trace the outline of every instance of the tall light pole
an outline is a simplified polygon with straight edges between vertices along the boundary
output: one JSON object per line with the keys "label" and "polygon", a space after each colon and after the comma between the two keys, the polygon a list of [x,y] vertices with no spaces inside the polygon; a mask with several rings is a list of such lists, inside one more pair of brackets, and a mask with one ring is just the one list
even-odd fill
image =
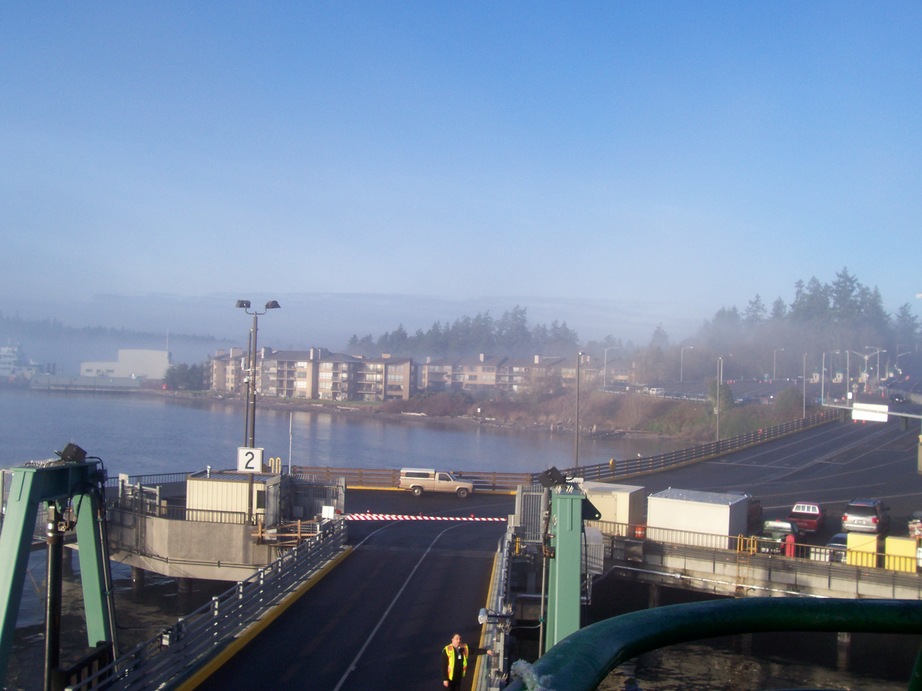
{"label": "tall light pole", "polygon": [[576,401],[575,424],[574,447],[575,467],[579,469],[579,454],[580,400],[580,368],[583,352],[578,352],[576,367]]}
{"label": "tall light pole", "polygon": [[723,355],[718,356],[717,371],[716,402],[716,440],[719,444],[720,438],[720,403],[722,383],[723,363]]}
{"label": "tall light pole", "polygon": [[804,419],[806,416],[806,365],[807,353],[803,353],[803,377],[802,416]]}
{"label": "tall light pole", "polygon": [[773,349],[773,362],[772,379],[773,383],[776,379],[776,363],[777,359],[776,358],[778,352],[783,352],[785,348]]}
{"label": "tall light pole", "polygon": [[821,361],[821,405],[825,405],[825,381],[826,377],[825,358],[826,353],[827,352],[823,351]]}
{"label": "tall light pole", "polygon": [[881,348],[870,346],[865,346],[865,350],[871,350],[876,351],[863,355],[865,362],[865,393],[871,393],[870,384],[870,377],[868,373],[868,359],[876,354],[877,360],[876,376],[879,387],[879,384],[881,379],[880,374],[880,352],[887,352]]}
{"label": "tall light pole", "polygon": [[900,353],[899,350],[899,345],[901,344],[898,344],[897,353],[896,357],[895,364],[897,371],[900,371],[899,364],[899,359],[904,355],[911,354],[912,352],[913,351],[908,351]]}
{"label": "tall light pole", "polygon": [[846,376],[845,380],[846,384],[846,400],[849,405],[852,399],[850,380],[850,351],[846,349]]}
{"label": "tall light pole", "polygon": [[609,350],[617,349],[615,350],[621,349],[621,346],[611,346],[605,348],[604,351],[603,377],[603,389],[607,389],[607,354]]}
{"label": "tall light pole", "polygon": [[251,304],[250,300],[238,300],[235,307],[243,309],[248,315],[252,315],[253,319],[249,342],[247,389],[246,434],[246,444],[248,448],[255,448],[255,423],[256,401],[256,376],[258,317],[264,314],[269,310],[280,308],[279,302],[272,300],[267,302],[263,311],[250,310]]}
{"label": "tall light pole", "polygon": [[684,383],[684,351],[687,349],[694,349],[694,346],[682,346],[680,350],[680,383]]}
{"label": "tall light pole", "polygon": [[[868,373],[867,371],[869,354],[860,353],[856,351],[852,351],[858,356],[863,358],[865,363],[864,370],[865,387],[867,388]],[[859,368],[859,382],[861,378],[860,375],[860,365]]]}
{"label": "tall light pole", "polygon": [[[846,369],[844,381],[845,387],[845,399],[847,405],[851,400],[850,381],[850,351],[845,348],[846,360]],[[842,351],[841,349],[833,352],[838,355],[841,355]]]}

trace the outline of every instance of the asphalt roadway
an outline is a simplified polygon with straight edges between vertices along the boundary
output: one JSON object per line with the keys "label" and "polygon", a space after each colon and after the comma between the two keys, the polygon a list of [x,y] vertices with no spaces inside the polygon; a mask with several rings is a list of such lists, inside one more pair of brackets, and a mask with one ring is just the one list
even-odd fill
{"label": "asphalt roadway", "polygon": [[714,491],[737,491],[748,492],[762,501],[764,518],[783,519],[797,501],[815,501],[827,506],[828,520],[824,530],[807,540],[814,544],[825,544],[832,535],[841,531],[841,514],[852,498],[883,498],[891,508],[891,535],[904,536],[908,534],[906,523],[913,511],[922,510],[922,477],[917,470],[920,424],[918,419],[910,420],[905,431],[898,419],[885,423],[834,423],[719,458],[678,469],[625,480],[624,484],[643,485],[650,494],[670,487]]}
{"label": "asphalt roadway", "polygon": [[[348,540],[355,550],[335,570],[311,589],[198,689],[299,689],[310,691],[399,689],[409,691],[442,688],[440,651],[457,631],[475,653],[482,630],[475,617],[486,600],[497,545],[505,530],[505,522],[445,522],[427,521],[375,522],[351,521]],[[442,516],[506,517],[515,510],[513,496],[476,494],[462,500],[452,496],[428,495],[417,498],[408,493],[389,491],[351,491],[347,498],[346,513],[376,512]],[[470,688],[475,655],[471,657],[466,689]]]}
{"label": "asphalt roadway", "polygon": [[[205,683],[200,689],[254,688],[299,689],[323,691],[397,689],[408,691],[440,688],[440,651],[456,631],[475,648],[481,631],[475,616],[485,601],[496,547],[506,523],[380,522],[351,522],[349,529],[354,552]],[[918,420],[912,420],[905,431],[898,420],[887,423],[835,423],[720,458],[669,471],[623,480],[624,484],[642,485],[651,493],[670,487],[704,490],[749,492],[762,500],[765,518],[783,518],[796,501],[819,501],[830,511],[826,528],[809,542],[822,545],[838,530],[842,510],[853,497],[883,497],[892,509],[892,535],[906,535],[906,520],[913,511],[922,509],[922,476],[917,472]],[[347,513],[375,512],[438,515],[507,516],[515,507],[511,496],[475,494],[463,501],[451,496],[414,497],[408,493],[353,491],[347,497]]]}

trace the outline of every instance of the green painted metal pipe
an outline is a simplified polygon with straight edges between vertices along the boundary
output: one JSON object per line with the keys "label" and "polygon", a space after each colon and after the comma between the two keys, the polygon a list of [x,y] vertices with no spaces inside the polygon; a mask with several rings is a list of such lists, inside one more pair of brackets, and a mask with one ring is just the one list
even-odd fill
{"label": "green painted metal pipe", "polygon": [[[865,632],[922,634],[922,602],[914,600],[872,600],[801,598],[748,598],[666,606],[626,614],[593,624],[577,631],[561,641],[535,662],[524,679],[517,679],[508,686],[508,690],[584,691],[595,689],[613,668],[646,652],[676,644],[722,636],[750,633],[786,631]],[[908,691],[922,691],[922,659],[918,659],[908,681]]]}

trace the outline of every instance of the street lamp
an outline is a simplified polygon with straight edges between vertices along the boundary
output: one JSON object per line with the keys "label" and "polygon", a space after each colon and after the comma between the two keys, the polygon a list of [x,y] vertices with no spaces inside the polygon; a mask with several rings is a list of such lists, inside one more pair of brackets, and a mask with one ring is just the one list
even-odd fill
{"label": "street lamp", "polygon": [[248,356],[247,403],[245,433],[246,437],[246,447],[255,449],[255,420],[256,398],[256,383],[255,378],[256,372],[257,348],[258,316],[265,314],[268,310],[281,308],[279,304],[275,299],[267,302],[263,311],[250,310],[251,304],[250,300],[237,300],[235,308],[240,308],[253,317],[253,321],[249,339]]}
{"label": "street lamp", "polygon": [[877,357],[876,377],[879,386],[881,378],[880,375],[880,353],[888,351],[871,346],[865,346],[864,350],[873,350],[873,352],[862,355],[865,360],[865,393],[871,393],[870,382],[870,377],[868,371],[868,362],[869,358],[876,355]]}
{"label": "street lamp", "polygon": [[603,390],[607,388],[607,355],[608,351],[613,349],[620,350],[621,346],[612,346],[604,348],[604,352],[603,377]]}
{"label": "street lamp", "polygon": [[575,467],[579,469],[579,451],[580,413],[580,365],[584,354],[581,350],[578,354],[576,366],[576,400],[575,423],[574,455],[575,457]]}
{"label": "street lamp", "polygon": [[[820,400],[821,406],[825,406],[825,392],[826,370],[825,361],[826,351],[822,351],[821,368],[821,398]],[[832,360],[831,365],[832,367]]]}
{"label": "street lamp", "polygon": [[900,353],[899,350],[899,345],[898,343],[896,359],[896,364],[895,366],[897,371],[901,373],[899,365],[899,359],[904,355],[911,354],[913,351],[908,351]]}
{"label": "street lamp", "polygon": [[776,379],[776,357],[778,352],[783,352],[785,348],[773,349],[773,361],[772,380],[773,383]]}
{"label": "street lamp", "polygon": [[807,353],[803,353],[803,385],[802,408],[802,417],[805,418],[806,416],[806,365]]}
{"label": "street lamp", "polygon": [[[871,354],[866,354],[855,351],[851,351],[860,357],[864,359],[864,374],[865,386],[867,390],[868,370],[868,360]],[[860,365],[859,367],[859,375],[858,380],[861,381],[860,370]]]}
{"label": "street lamp", "polygon": [[720,438],[720,403],[723,372],[723,355],[718,356],[717,371],[716,403],[716,440],[719,444]]}
{"label": "street lamp", "polygon": [[680,350],[680,383],[684,383],[684,351],[687,349],[694,349],[694,346],[682,346]]}
{"label": "street lamp", "polygon": [[[850,387],[850,351],[845,348],[846,360],[846,369],[844,382],[845,384],[845,393],[846,405],[850,404],[852,397],[852,393]],[[842,350],[836,350],[834,354],[841,355]]]}

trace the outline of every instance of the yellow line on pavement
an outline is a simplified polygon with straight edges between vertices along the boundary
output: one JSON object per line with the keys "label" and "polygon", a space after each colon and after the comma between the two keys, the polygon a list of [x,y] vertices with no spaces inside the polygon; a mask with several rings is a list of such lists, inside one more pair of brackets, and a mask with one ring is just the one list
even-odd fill
{"label": "yellow line on pavement", "polygon": [[353,547],[346,547],[343,552],[336,556],[314,575],[286,597],[277,605],[271,608],[267,614],[259,619],[238,635],[233,641],[177,687],[178,691],[190,691],[196,688],[225,664],[284,612],[331,571],[353,551]]}

